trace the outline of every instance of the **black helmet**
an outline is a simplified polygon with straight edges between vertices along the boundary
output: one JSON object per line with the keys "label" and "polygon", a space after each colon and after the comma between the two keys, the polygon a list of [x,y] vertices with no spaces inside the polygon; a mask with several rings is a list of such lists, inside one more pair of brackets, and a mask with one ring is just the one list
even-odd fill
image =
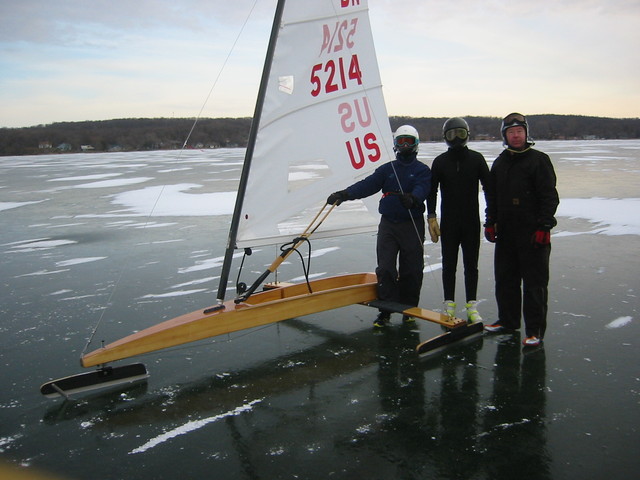
{"label": "black helmet", "polygon": [[501,127],[501,133],[503,140],[504,145],[507,145],[506,130],[511,127],[517,126],[521,126],[525,128],[526,141],[529,145],[533,145],[534,143],[530,137],[530,133],[528,123],[525,116],[519,113],[515,112],[509,114],[502,120]]}
{"label": "black helmet", "polygon": [[469,137],[469,127],[467,123],[463,118],[457,117],[453,117],[446,121],[443,126],[443,137],[449,147],[462,147],[466,145]]}

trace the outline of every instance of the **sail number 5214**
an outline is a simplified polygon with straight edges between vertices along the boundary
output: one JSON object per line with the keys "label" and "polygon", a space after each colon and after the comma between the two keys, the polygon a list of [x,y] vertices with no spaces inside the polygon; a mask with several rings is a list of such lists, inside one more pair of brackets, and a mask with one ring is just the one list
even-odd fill
{"label": "sail number 5214", "polygon": [[348,65],[346,65],[346,61],[341,57],[336,60],[328,60],[327,62],[314,65],[311,72],[311,82],[314,88],[311,91],[311,95],[315,97],[319,95],[323,92],[328,94],[340,90],[344,90],[348,88],[350,82],[355,81],[358,85],[362,85],[362,74],[360,70],[358,59],[355,53],[348,61]]}

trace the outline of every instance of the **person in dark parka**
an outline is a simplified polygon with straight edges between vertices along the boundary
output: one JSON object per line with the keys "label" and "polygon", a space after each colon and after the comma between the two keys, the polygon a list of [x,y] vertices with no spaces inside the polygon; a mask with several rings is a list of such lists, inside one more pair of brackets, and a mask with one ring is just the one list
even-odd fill
{"label": "person in dark parka", "polygon": [[494,324],[485,326],[485,330],[493,332],[518,329],[523,316],[526,332],[523,344],[531,347],[540,345],[544,337],[547,325],[549,267],[551,247],[550,231],[556,224],[555,213],[560,201],[556,188],[556,175],[549,156],[533,147],[534,143],[531,139],[527,119],[520,113],[511,113],[502,120],[501,131],[506,149],[496,158],[491,168],[491,184],[486,196],[487,202],[485,233],[487,240],[496,244],[494,257],[495,291],[498,309],[498,321]]}

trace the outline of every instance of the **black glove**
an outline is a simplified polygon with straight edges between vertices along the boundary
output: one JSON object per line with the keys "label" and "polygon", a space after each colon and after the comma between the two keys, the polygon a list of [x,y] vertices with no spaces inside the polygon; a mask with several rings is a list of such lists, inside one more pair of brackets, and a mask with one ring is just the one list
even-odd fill
{"label": "black glove", "polygon": [[416,206],[420,203],[420,200],[412,194],[410,193],[403,193],[400,197],[401,202],[403,207],[407,209],[410,209]]}
{"label": "black glove", "polygon": [[340,205],[343,201],[349,200],[349,195],[347,190],[343,190],[341,191],[335,192],[329,195],[327,199],[327,204],[331,205],[335,204],[336,206]]}

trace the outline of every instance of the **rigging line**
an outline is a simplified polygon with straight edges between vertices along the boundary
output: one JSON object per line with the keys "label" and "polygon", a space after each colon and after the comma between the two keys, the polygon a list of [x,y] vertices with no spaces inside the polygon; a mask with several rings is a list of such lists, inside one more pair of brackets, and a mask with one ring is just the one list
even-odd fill
{"label": "rigging line", "polygon": [[117,287],[121,280],[125,269],[121,269],[117,279],[110,293],[106,303],[106,307],[102,309],[101,313],[97,322],[88,338],[86,343],[82,351],[80,356],[82,357],[86,354],[88,349],[92,342],[103,320],[108,307],[111,303]]}
{"label": "rigging line", "polygon": [[[256,7],[258,0],[254,0],[253,4],[250,9],[219,71],[189,131],[180,151],[178,153],[178,160],[184,151],[193,132],[221,76],[244,30]],[[81,356],[86,353],[94,338],[104,318],[107,308],[104,308],[83,349]],[[163,185],[148,215],[143,230],[148,225],[149,220],[152,216],[165,189],[165,185]],[[121,270],[107,301],[107,307],[111,302],[116,290],[124,274],[124,270]]]}
{"label": "rigging line", "polygon": [[203,112],[205,107],[209,100],[234,50],[257,4],[258,0],[255,0],[240,29],[224,61],[204,101],[182,146],[182,148],[178,155],[180,155],[185,148]]}
{"label": "rigging line", "polygon": [[[428,269],[432,279],[442,288],[441,280],[435,274],[435,270],[432,264],[430,263],[426,254],[426,247],[428,228],[428,223],[425,219],[425,231],[424,240],[421,236],[414,218],[411,214],[410,216],[411,220],[417,239],[421,246],[423,253],[423,260],[425,265]],[[398,175],[392,160],[391,166],[399,186],[401,193],[404,193],[398,177]]]}

